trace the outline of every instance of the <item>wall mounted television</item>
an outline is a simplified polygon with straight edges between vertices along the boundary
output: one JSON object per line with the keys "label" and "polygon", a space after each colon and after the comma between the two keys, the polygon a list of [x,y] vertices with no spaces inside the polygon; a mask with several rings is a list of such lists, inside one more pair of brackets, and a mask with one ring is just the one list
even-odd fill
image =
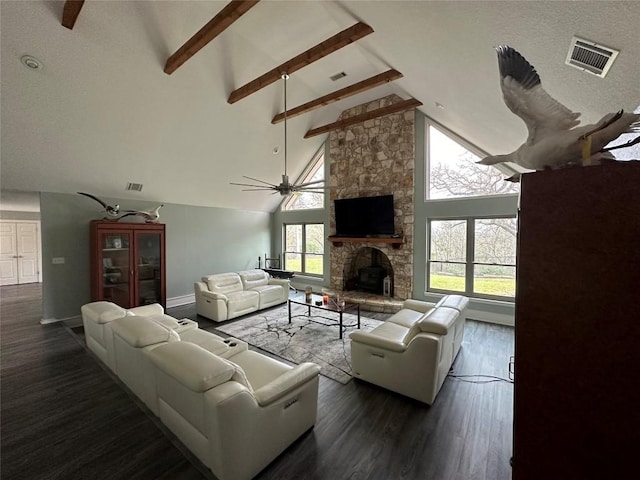
{"label": "wall mounted television", "polygon": [[390,236],[395,234],[393,195],[381,195],[383,196],[348,198],[344,199],[336,199],[334,202],[335,210],[336,236],[349,237],[384,236]]}

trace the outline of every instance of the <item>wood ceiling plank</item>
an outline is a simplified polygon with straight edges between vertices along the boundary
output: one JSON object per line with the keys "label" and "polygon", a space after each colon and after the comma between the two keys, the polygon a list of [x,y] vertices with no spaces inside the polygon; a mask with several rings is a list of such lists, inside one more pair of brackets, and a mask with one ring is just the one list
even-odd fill
{"label": "wood ceiling plank", "polygon": [[232,104],[279,80],[283,73],[290,74],[336,51],[374,32],[369,25],[359,22],[284,63],[243,86],[233,91],[228,98],[228,103]]}
{"label": "wood ceiling plank", "polygon": [[219,13],[195,34],[167,60],[164,69],[164,73],[171,74],[216,37],[225,30],[256,4],[260,1],[258,0],[233,0],[226,5]]}
{"label": "wood ceiling plank", "polygon": [[[344,88],[323,96],[287,111],[287,118],[291,118],[330,104],[357,94],[403,77],[403,74],[391,68],[390,70]],[[284,112],[278,114],[273,118],[271,123],[275,124],[283,121],[285,117]]]}
{"label": "wood ceiling plank", "polygon": [[341,128],[345,127],[371,119],[397,112],[407,110],[411,108],[417,107],[422,105],[423,103],[413,98],[411,98],[406,100],[358,115],[329,124],[309,130],[305,135],[304,138],[308,138]]}
{"label": "wood ceiling plank", "polygon": [[72,30],[84,3],[84,0],[67,0],[64,5],[63,9],[62,22],[62,26]]}

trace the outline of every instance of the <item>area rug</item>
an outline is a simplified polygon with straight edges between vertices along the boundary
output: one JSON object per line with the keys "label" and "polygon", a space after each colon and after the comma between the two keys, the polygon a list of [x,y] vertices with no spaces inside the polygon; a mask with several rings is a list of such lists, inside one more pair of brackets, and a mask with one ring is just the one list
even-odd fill
{"label": "area rug", "polygon": [[[339,339],[338,314],[311,308],[312,317],[306,317],[307,307],[292,305],[292,315],[301,315],[292,318],[292,324],[288,323],[287,305],[268,310],[216,327],[216,329],[236,338],[240,339],[255,347],[297,364],[304,362],[313,362],[321,366],[321,374],[344,384],[348,383],[352,377],[350,341],[349,334],[357,329],[357,316],[353,314],[343,313],[344,330],[342,339]],[[361,316],[361,331],[370,331],[383,322]],[[314,313],[324,316],[313,316]]]}

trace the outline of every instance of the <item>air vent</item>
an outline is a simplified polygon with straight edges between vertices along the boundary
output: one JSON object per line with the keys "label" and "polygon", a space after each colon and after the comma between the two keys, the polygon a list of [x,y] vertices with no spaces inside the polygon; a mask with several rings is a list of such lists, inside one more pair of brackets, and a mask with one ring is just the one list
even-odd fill
{"label": "air vent", "polygon": [[574,67],[593,74],[600,77],[605,77],[619,52],[612,49],[578,37],[573,37],[565,63]]}
{"label": "air vent", "polygon": [[129,191],[135,191],[139,192],[142,191],[143,185],[144,184],[136,183],[127,183],[126,190]]}
{"label": "air vent", "polygon": [[347,76],[348,75],[344,72],[340,72],[338,73],[333,75],[329,78],[333,81],[336,81]]}

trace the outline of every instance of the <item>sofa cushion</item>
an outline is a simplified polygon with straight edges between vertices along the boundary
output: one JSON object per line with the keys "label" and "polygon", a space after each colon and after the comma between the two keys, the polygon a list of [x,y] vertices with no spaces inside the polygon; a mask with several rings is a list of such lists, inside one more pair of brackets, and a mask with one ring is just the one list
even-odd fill
{"label": "sofa cushion", "polygon": [[260,296],[260,308],[264,305],[269,305],[275,302],[281,301],[283,297],[283,287],[279,285],[264,285],[251,288],[252,291],[257,291]]}
{"label": "sofa cushion", "polygon": [[268,285],[269,280],[269,276],[265,271],[258,269],[254,269],[237,272],[240,277],[245,290],[255,289],[256,287],[260,287]]}
{"label": "sofa cushion", "polygon": [[110,322],[118,318],[122,318],[127,314],[126,310],[113,303],[105,301],[99,301],[83,305],[81,308],[81,312],[84,317],[96,323],[103,324]]}
{"label": "sofa cushion", "polygon": [[421,331],[428,333],[432,333],[440,335],[447,335],[449,331],[454,325],[460,313],[457,309],[446,307],[438,307],[425,314],[418,324]]}
{"label": "sofa cushion", "polygon": [[445,295],[436,305],[436,307],[446,307],[453,308],[461,312],[465,309],[469,301],[468,297],[463,296],[459,295]]}
{"label": "sofa cushion", "polygon": [[126,342],[134,348],[141,348],[159,343],[178,340],[177,334],[153,321],[149,318],[140,316],[129,316],[117,319],[111,322],[111,329]]}
{"label": "sofa cushion", "polygon": [[224,273],[220,274],[216,274],[201,278],[207,285],[209,290],[216,293],[221,293],[228,296],[230,293],[237,292],[241,292],[243,288],[242,282],[238,274],[234,273]]}
{"label": "sofa cushion", "polygon": [[223,359],[190,342],[173,342],[156,348],[150,352],[151,359],[158,368],[190,390],[197,393],[205,391],[230,380],[235,372],[235,366]]}
{"label": "sofa cushion", "polygon": [[409,309],[402,309],[391,316],[387,321],[409,328],[413,327],[424,315],[424,313],[417,311]]}

